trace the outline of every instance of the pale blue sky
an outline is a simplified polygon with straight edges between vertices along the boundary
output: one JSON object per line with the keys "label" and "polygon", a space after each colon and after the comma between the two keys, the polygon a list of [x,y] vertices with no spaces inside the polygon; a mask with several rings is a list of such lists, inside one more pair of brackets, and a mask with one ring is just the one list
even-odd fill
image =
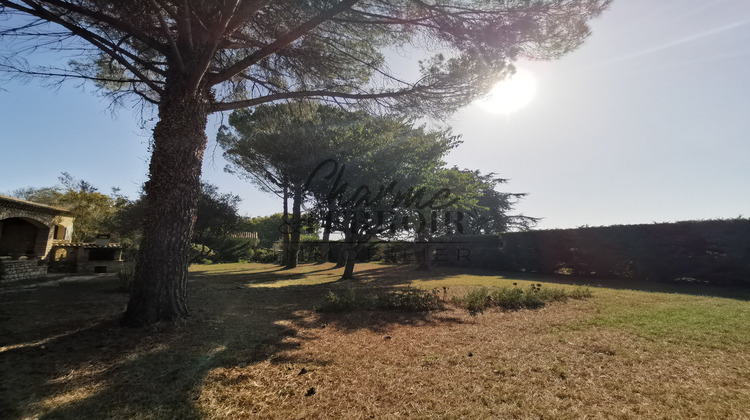
{"label": "pale blue sky", "polygon": [[[593,34],[579,50],[555,62],[520,63],[540,81],[535,99],[528,107],[507,116],[492,115],[473,105],[454,115],[450,121],[455,133],[463,135],[464,144],[450,155],[449,163],[511,178],[506,190],[531,194],[517,208],[526,214],[545,218],[539,228],[607,225],[750,216],[750,2],[733,0],[716,1],[694,0],[615,0],[610,10],[593,23]],[[0,194],[24,186],[53,186],[62,170],[90,182],[104,191],[115,185],[132,197],[147,176],[149,132],[139,129],[137,109],[119,108],[115,119],[108,109],[108,102],[92,94],[92,88],[66,84],[54,91],[35,80],[28,84],[4,83],[0,89]],[[224,162],[214,140],[219,116],[209,123],[209,143],[204,166],[204,179],[243,197],[242,213],[261,216],[280,210],[280,202],[274,197],[257,191],[253,185],[223,172]]]}

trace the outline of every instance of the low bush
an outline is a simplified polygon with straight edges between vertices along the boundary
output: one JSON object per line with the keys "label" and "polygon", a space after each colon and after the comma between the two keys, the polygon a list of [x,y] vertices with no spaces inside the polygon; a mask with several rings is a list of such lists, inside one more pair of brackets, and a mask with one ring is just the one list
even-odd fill
{"label": "low bush", "polygon": [[[547,302],[565,301],[569,299],[584,299],[592,296],[591,290],[587,287],[582,287],[567,291],[561,288],[542,288],[542,284],[535,284],[524,290],[516,286],[490,289],[486,287],[476,288],[469,291],[464,297],[452,297],[451,303],[467,310],[472,314],[482,313],[486,309],[492,307],[498,307],[504,310],[535,309],[543,307]],[[437,289],[430,291],[409,287],[377,294],[363,295],[357,295],[353,289],[348,292],[338,293],[330,291],[320,304],[315,306],[315,310],[319,312],[342,312],[364,310],[430,311],[443,309],[443,302]]]}
{"label": "low bush", "polygon": [[487,301],[490,299],[489,290],[485,287],[469,291],[464,297],[453,297],[452,302],[457,305],[465,308],[473,313],[482,312],[487,305]]}
{"label": "low bush", "polygon": [[504,310],[534,309],[543,307],[547,302],[564,301],[571,299],[582,299],[590,297],[592,293],[587,287],[579,288],[569,292],[560,288],[542,288],[542,284],[535,284],[524,290],[515,285],[511,287],[505,287],[493,290],[484,287],[472,290],[462,297],[453,297],[452,302],[458,306],[463,307],[473,314],[482,312],[489,307],[498,307]]}
{"label": "low bush", "polygon": [[428,291],[411,287],[407,287],[403,289],[376,294],[366,295],[356,295],[353,289],[346,293],[336,293],[331,290],[321,303],[314,308],[317,312],[341,312],[359,310],[388,310],[411,311],[423,311],[438,310],[442,308],[440,299],[436,290]]}
{"label": "low bush", "polygon": [[407,287],[400,290],[392,291],[375,297],[375,304],[378,309],[394,310],[413,311],[428,311],[441,309],[441,302],[438,296],[437,290],[427,291],[411,287]]}
{"label": "low bush", "polygon": [[254,249],[252,254],[250,257],[250,261],[261,263],[275,263],[280,261],[280,257],[279,253],[272,249],[268,248],[259,248]]}
{"label": "low bush", "polygon": [[216,256],[216,253],[209,247],[204,244],[191,243],[190,255],[189,257],[191,263],[200,264],[210,264],[212,261],[209,259]]}
{"label": "low bush", "polygon": [[315,310],[319,312],[344,312],[358,310],[370,310],[374,309],[374,299],[370,297],[355,294],[353,289],[348,292],[350,293],[336,293],[330,290],[321,303],[315,306]]}
{"label": "low bush", "polygon": [[215,255],[210,258],[215,262],[237,262],[241,259],[249,259],[253,251],[253,247],[257,245],[258,240],[254,238],[235,238],[229,237],[227,238],[217,238],[208,243]]}

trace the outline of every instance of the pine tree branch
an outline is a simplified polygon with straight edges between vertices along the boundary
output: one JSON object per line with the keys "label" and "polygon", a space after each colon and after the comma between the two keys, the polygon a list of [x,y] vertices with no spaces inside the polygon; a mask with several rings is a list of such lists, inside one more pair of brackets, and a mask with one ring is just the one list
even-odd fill
{"label": "pine tree branch", "polygon": [[293,30],[288,32],[265,46],[227,68],[215,74],[211,78],[211,85],[218,84],[228,80],[263,59],[282,50],[305,34],[311,31],[321,24],[329,20],[334,16],[350,8],[360,0],[344,0],[332,8],[322,12],[317,16],[303,23]]}

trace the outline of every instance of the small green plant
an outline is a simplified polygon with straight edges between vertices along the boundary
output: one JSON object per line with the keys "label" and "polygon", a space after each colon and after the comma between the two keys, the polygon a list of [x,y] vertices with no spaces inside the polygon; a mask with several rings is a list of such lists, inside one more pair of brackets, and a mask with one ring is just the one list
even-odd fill
{"label": "small green plant", "polygon": [[365,297],[355,295],[354,290],[351,290],[347,293],[336,293],[330,290],[321,303],[315,306],[315,310],[319,312],[341,312],[370,309],[372,306],[372,302]]}
{"label": "small green plant", "polygon": [[441,309],[440,300],[437,290],[427,291],[417,288],[407,287],[402,289],[375,296],[375,305],[377,309],[401,310],[408,311],[425,311]]}
{"label": "small green plant", "polygon": [[592,292],[590,288],[586,286],[578,288],[577,288],[570,292],[569,291],[568,297],[572,299],[584,299],[589,298],[592,296]]}
{"label": "small green plant", "polygon": [[471,314],[483,313],[484,309],[489,306],[488,300],[490,300],[489,289],[484,287],[472,290],[468,292],[466,296],[462,297],[453,297],[452,302],[457,305],[465,307]]}
{"label": "small green plant", "polygon": [[565,369],[563,365],[557,363],[549,367],[550,372],[554,375],[564,380],[568,378],[567,377]]}

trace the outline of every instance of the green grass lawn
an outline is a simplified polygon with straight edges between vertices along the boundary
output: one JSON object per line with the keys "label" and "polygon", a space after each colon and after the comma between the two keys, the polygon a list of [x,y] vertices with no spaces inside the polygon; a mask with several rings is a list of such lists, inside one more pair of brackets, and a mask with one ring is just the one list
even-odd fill
{"label": "green grass lawn", "polygon": [[[134,419],[189,418],[306,418],[379,419],[510,418],[625,418],[750,418],[750,293],[741,290],[496,273],[484,270],[468,273],[455,269],[415,270],[411,267],[364,264],[357,266],[357,280],[338,281],[342,271],[329,264],[303,265],[291,271],[268,264],[193,265],[188,291],[193,315],[187,320],[145,329],[121,329],[116,323],[127,301],[114,277],[61,284],[55,287],[15,290],[5,284],[0,290],[0,418],[109,418]],[[550,303],[540,309],[509,311],[491,308],[478,315],[446,303],[444,310],[427,312],[359,311],[320,314],[312,309],[329,293],[378,293],[407,286],[436,291],[447,302],[476,288],[516,287],[526,289],[532,284],[571,290],[588,282],[594,295],[587,299]]]}

